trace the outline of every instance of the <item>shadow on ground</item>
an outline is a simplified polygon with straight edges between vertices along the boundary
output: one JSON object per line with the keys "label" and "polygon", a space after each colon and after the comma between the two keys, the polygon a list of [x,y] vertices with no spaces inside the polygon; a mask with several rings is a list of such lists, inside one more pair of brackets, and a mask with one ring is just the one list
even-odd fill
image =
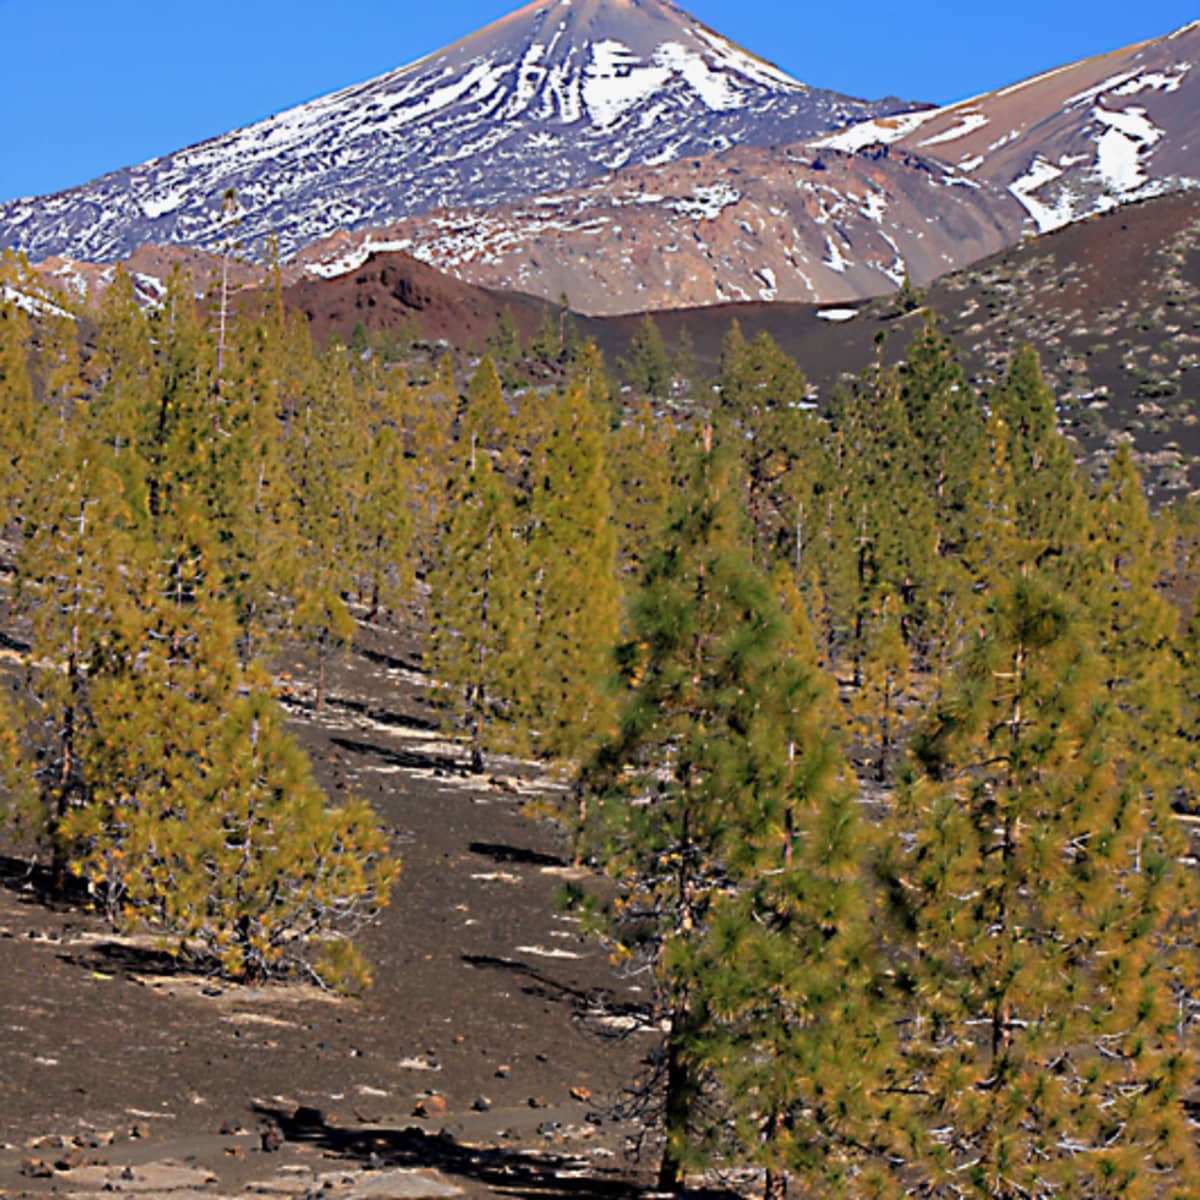
{"label": "shadow on ground", "polygon": [[[430,1133],[418,1128],[351,1130],[329,1123],[318,1110],[303,1108],[289,1112],[262,1105],[255,1107],[259,1115],[277,1124],[286,1141],[316,1145],[324,1150],[374,1168],[413,1168],[437,1171],[450,1178],[483,1185],[503,1195],[538,1200],[610,1200],[648,1196],[650,1192],[636,1180],[618,1170],[600,1167],[576,1156],[461,1144],[446,1132]],[[687,1193],[692,1200],[736,1200],[736,1192],[710,1191]]]}
{"label": "shadow on ground", "polygon": [[521,960],[488,955],[465,954],[460,957],[465,964],[478,969],[495,971],[521,977],[527,981],[521,989],[526,993],[554,1003],[571,1003],[578,1017],[586,1022],[591,1018],[601,1017],[616,1018],[622,1022],[614,1027],[601,1027],[594,1031],[603,1038],[622,1039],[651,1025],[651,1014],[648,1005],[631,1002],[618,1002],[610,989],[581,989],[559,981]]}
{"label": "shadow on ground", "polygon": [[373,744],[339,736],[330,738],[332,744],[351,753],[374,757],[386,765],[409,769],[432,770],[458,775],[465,772],[464,764],[450,757],[408,750],[399,750],[377,746]]}
{"label": "shadow on ground", "polygon": [[553,867],[560,868],[566,866],[565,860],[560,856],[502,843],[479,841],[472,841],[469,846],[470,852],[489,858],[498,864],[515,864]]}

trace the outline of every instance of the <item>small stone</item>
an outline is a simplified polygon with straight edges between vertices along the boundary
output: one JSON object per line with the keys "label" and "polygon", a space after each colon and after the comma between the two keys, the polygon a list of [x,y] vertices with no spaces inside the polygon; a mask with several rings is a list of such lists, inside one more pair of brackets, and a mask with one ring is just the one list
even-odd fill
{"label": "small stone", "polygon": [[581,1086],[571,1087],[569,1093],[572,1099],[585,1103],[591,1099],[591,1092],[587,1087]]}
{"label": "small stone", "polygon": [[283,1138],[280,1129],[274,1124],[270,1124],[260,1130],[260,1138],[261,1148],[264,1152],[271,1153],[279,1150],[283,1144]]}
{"label": "small stone", "polygon": [[36,1158],[31,1158],[24,1161],[21,1168],[21,1173],[27,1177],[36,1178],[51,1178],[54,1173],[54,1168],[44,1160]]}
{"label": "small stone", "polygon": [[74,1148],[54,1160],[54,1169],[61,1172],[70,1171],[82,1166],[88,1162],[88,1157],[84,1151],[78,1148]]}
{"label": "small stone", "polygon": [[444,1116],[447,1110],[445,1098],[437,1094],[432,1094],[418,1100],[413,1111],[414,1115],[419,1117]]}
{"label": "small stone", "polygon": [[240,1134],[245,1131],[239,1120],[231,1118],[223,1122],[219,1130],[220,1136],[234,1136]]}
{"label": "small stone", "polygon": [[485,1112],[490,1111],[492,1104],[490,1099],[481,1095],[475,1099],[472,1105],[473,1110],[479,1112]]}
{"label": "small stone", "polygon": [[143,1122],[136,1122],[130,1129],[129,1136],[133,1139],[144,1139],[150,1136],[150,1130],[148,1125]]}
{"label": "small stone", "polygon": [[496,1069],[495,1074],[497,1078],[508,1078],[511,1072],[511,1067],[507,1064],[501,1064]]}
{"label": "small stone", "polygon": [[547,1107],[546,1101],[540,1097],[532,1096],[528,1098],[527,1103],[530,1108],[538,1109]]}

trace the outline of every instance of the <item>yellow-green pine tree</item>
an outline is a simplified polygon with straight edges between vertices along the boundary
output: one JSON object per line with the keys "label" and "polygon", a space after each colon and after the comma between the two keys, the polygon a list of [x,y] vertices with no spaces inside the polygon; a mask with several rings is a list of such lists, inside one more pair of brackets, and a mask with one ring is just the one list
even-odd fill
{"label": "yellow-green pine tree", "polygon": [[429,673],[457,724],[469,738],[471,769],[482,772],[487,752],[525,748],[528,733],[512,718],[527,711],[528,617],[523,588],[525,577],[515,504],[510,485],[485,453],[477,453],[474,462],[468,461],[448,500],[446,525],[431,576]]}
{"label": "yellow-green pine tree", "polygon": [[605,685],[611,671],[610,654],[618,636],[620,598],[616,566],[616,545],[601,413],[579,387],[571,387],[555,406],[553,430],[546,446],[545,469],[531,499],[532,528],[526,568],[537,589],[533,616],[534,664],[528,718],[536,731],[535,746],[548,755],[571,758],[588,746],[607,725],[611,714]]}
{"label": "yellow-green pine tree", "polygon": [[897,938],[903,1038],[892,1087],[907,1098],[908,1118],[898,1121],[897,1171],[908,1187],[936,1196],[1018,1197],[1052,1195],[1137,1198],[1187,1194],[1198,1167],[1184,1103],[1195,1069],[1179,1013],[1186,981],[1174,944],[1172,918],[1188,881],[1181,866],[1179,834],[1165,801],[1129,784],[1103,681],[1103,663],[1091,647],[1088,629],[1041,571],[1031,570],[995,595],[986,632],[964,664],[958,686],[936,710],[915,745],[915,765],[887,831],[894,893],[906,916]]}

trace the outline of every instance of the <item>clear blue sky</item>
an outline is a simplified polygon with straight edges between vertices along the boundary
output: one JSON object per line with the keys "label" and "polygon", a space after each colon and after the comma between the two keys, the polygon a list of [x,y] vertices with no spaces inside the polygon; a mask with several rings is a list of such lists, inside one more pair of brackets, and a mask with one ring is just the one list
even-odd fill
{"label": "clear blue sky", "polygon": [[[0,101],[5,108],[0,145],[0,200],[58,190],[246,124],[304,100],[393,69],[463,36],[519,6],[520,0],[209,0],[204,5],[142,0],[0,0]],[[890,94],[945,103],[1022,78],[1044,69],[1167,32],[1196,18],[1196,0],[1094,0],[1088,3],[1023,0],[957,5],[873,0],[844,4],[783,0],[685,0],[684,7],[723,34],[809,83],[869,98]]]}

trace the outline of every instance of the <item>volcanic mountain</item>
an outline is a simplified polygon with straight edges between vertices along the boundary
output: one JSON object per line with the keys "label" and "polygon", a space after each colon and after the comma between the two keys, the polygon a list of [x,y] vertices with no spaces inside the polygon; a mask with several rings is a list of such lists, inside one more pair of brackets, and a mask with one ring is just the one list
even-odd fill
{"label": "volcanic mountain", "polygon": [[586,184],[488,210],[444,209],[311,247],[300,257],[312,272],[331,274],[354,267],[375,249],[401,249],[466,280],[493,288],[517,288],[552,298],[566,290],[577,309],[600,315],[736,301],[852,302],[891,291],[907,276],[920,284],[1058,226],[1140,199],[1200,185],[1200,69],[1200,21],[1168,36],[1064,67],[956,105],[877,117],[840,132],[784,147],[737,146],[707,157],[625,167]]}
{"label": "volcanic mountain", "polygon": [[444,206],[491,206],[568,188],[627,164],[658,164],[740,145],[764,146],[790,142],[905,108],[895,100],[868,103],[808,87],[701,25],[668,0],[537,0],[468,38],[409,66],[281,113],[262,122],[53,196],[19,200],[0,206],[0,248],[20,249],[36,260],[52,255],[104,261],[126,257],[145,242],[217,248],[231,235],[222,204],[230,188],[237,194],[237,240],[255,252],[273,235],[283,256],[333,232],[379,226]]}
{"label": "volcanic mountain", "polygon": [[1200,185],[1200,20],[1164,37],[1068,65],[993,92],[945,107],[871,120],[821,140],[818,145],[850,151],[884,143],[944,161],[980,182],[1006,189],[1019,201],[1040,233],[1128,202]]}

